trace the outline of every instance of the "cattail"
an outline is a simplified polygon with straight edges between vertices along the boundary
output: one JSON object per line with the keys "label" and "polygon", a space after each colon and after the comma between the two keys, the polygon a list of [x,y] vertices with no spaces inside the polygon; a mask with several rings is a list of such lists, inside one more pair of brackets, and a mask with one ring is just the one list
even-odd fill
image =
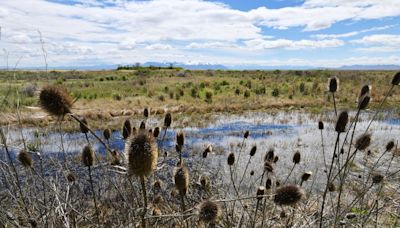
{"label": "cattail", "polygon": [[360,136],[356,141],[355,145],[356,149],[360,150],[361,151],[365,150],[370,145],[371,141],[371,135],[369,134],[364,134]]}
{"label": "cattail", "polygon": [[185,137],[183,132],[178,132],[176,136],[176,141],[178,145],[182,147],[184,144],[184,139]]}
{"label": "cattail", "polygon": [[111,137],[111,130],[107,128],[103,131],[103,135],[106,140],[109,140]]}
{"label": "cattail", "polygon": [[374,174],[372,178],[372,182],[375,184],[379,184],[380,183],[384,180],[384,176],[382,174],[376,173],[378,174]]}
{"label": "cattail", "polygon": [[264,163],[264,170],[268,172],[273,172],[274,170],[274,168],[272,164],[270,163],[272,162],[266,161]]}
{"label": "cattail", "polygon": [[339,81],[336,77],[331,77],[329,80],[329,86],[328,84],[329,90],[329,91],[333,93],[337,91],[338,87]]}
{"label": "cattail", "polygon": [[32,167],[32,157],[30,153],[29,153],[24,149],[22,149],[19,153],[17,159],[18,157],[18,159],[24,167]]}
{"label": "cattail", "polygon": [[400,83],[400,72],[397,72],[393,77],[391,84],[392,82],[392,85],[399,85]]}
{"label": "cattail", "polygon": [[247,139],[249,136],[249,131],[247,129],[244,134],[244,138]]}
{"label": "cattail", "polygon": [[79,125],[80,127],[80,131],[85,134],[87,134],[89,131],[88,124],[86,118],[81,118]]}
{"label": "cattail", "polygon": [[299,153],[298,151],[294,154],[293,159],[293,163],[296,164],[300,163],[301,157],[300,151]]}
{"label": "cattail", "polygon": [[160,128],[159,127],[155,127],[157,128],[154,128],[153,134],[154,138],[157,138],[159,136],[160,132]]}
{"label": "cattail", "polygon": [[322,121],[319,121],[318,124],[318,128],[319,130],[323,130],[324,129],[324,125]]}
{"label": "cattail", "polygon": [[306,172],[302,174],[301,179],[303,182],[308,181],[311,176],[312,176],[312,172],[308,171],[310,172]]}
{"label": "cattail", "polygon": [[148,108],[145,108],[144,111],[144,117],[147,118],[149,117],[149,112]]}
{"label": "cattail", "polygon": [[257,148],[255,144],[251,149],[250,154],[250,156],[254,156],[256,152]]}
{"label": "cattail", "polygon": [[304,196],[304,192],[299,186],[291,184],[290,184],[288,185],[287,185],[277,189],[275,194],[274,201],[276,204],[281,205],[294,205],[298,203]]}
{"label": "cattail", "polygon": [[269,150],[266,154],[264,158],[264,161],[273,161],[274,159],[274,149],[269,149]]}
{"label": "cattail", "polygon": [[267,189],[263,186],[259,186],[257,189],[257,193],[256,191],[257,198],[258,200],[262,199],[263,195],[265,195],[265,190]]}
{"label": "cattail", "polygon": [[272,181],[269,177],[266,181],[265,188],[268,190],[272,188]]}
{"label": "cattail", "polygon": [[184,166],[182,166],[175,169],[174,180],[176,189],[179,191],[180,195],[186,195],[188,189],[189,183],[189,173],[188,169]]}
{"label": "cattail", "polygon": [[206,200],[207,201],[203,201],[200,205],[199,220],[205,223],[214,223],[217,221],[221,214],[221,210],[218,204],[217,203],[212,201]]}
{"label": "cattail", "polygon": [[67,179],[68,181],[72,183],[76,181],[76,175],[74,173],[70,172],[69,174],[68,172]]}
{"label": "cattail", "polygon": [[235,161],[235,157],[234,153],[230,153],[228,156],[227,162],[229,166],[232,166],[233,165]]}
{"label": "cattail", "polygon": [[364,85],[361,89],[359,97],[360,98],[365,95],[368,94],[369,94],[370,90],[371,90],[371,86],[369,85]]}
{"label": "cattail", "polygon": [[347,123],[348,123],[348,112],[346,111],[342,111],[339,115],[336,125],[335,130],[336,132],[341,133],[345,132]]}
{"label": "cattail", "polygon": [[82,163],[86,166],[88,167],[93,166],[94,162],[94,152],[91,146],[89,145],[85,145],[82,151]]}
{"label": "cattail", "polygon": [[131,135],[132,131],[131,123],[130,122],[128,118],[126,121],[125,119],[122,130],[122,135],[125,140]]}
{"label": "cattail", "polygon": [[167,128],[171,126],[172,118],[171,114],[169,113],[168,112],[165,116],[164,121],[164,127]]}
{"label": "cattail", "polygon": [[370,96],[367,94],[363,95],[363,96],[359,98],[358,107],[358,109],[362,110],[366,109],[370,101]]}
{"label": "cattail", "polygon": [[144,130],[146,127],[146,125],[144,121],[142,121],[140,125],[139,130]]}
{"label": "cattail", "polygon": [[63,116],[68,113],[70,113],[70,109],[71,109],[73,104],[73,100],[66,90],[63,88],[57,86],[49,85],[48,85],[41,90],[39,98],[40,102],[40,106],[48,113],[55,116],[59,117]]}
{"label": "cattail", "polygon": [[135,136],[129,138],[125,146],[125,152],[127,156],[128,160],[128,175],[134,175],[142,177],[147,176],[153,172],[156,167],[157,163],[158,153],[157,146],[154,139],[152,135],[148,134],[146,131],[142,130]]}
{"label": "cattail", "polygon": [[389,142],[388,142],[386,146],[386,151],[390,151],[394,148],[395,144],[393,140]]}

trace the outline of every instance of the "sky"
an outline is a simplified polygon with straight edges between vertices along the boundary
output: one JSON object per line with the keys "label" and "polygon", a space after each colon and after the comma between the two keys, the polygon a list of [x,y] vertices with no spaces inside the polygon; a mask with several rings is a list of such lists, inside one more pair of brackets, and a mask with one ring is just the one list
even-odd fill
{"label": "sky", "polygon": [[79,67],[156,62],[194,64],[221,64],[229,67],[242,66],[278,66],[340,67],[346,65],[400,65],[400,0],[231,0],[211,1],[189,0],[7,0],[0,0],[0,47],[1,51],[0,68],[45,67],[45,62],[50,67]]}

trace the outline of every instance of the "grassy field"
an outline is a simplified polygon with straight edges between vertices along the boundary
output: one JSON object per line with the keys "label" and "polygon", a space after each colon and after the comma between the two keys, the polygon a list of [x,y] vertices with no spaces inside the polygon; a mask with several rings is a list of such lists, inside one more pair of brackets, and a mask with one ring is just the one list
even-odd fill
{"label": "grassy field", "polygon": [[[238,113],[249,110],[255,110],[271,112],[286,110],[298,110],[303,109],[309,112],[319,113],[330,109],[331,94],[327,92],[327,82],[329,77],[336,76],[340,79],[339,92],[336,97],[339,105],[350,108],[355,108],[358,92],[355,88],[359,88],[366,83],[380,89],[372,89],[372,96],[371,107],[375,107],[383,98],[389,86],[388,82],[394,73],[389,71],[331,71],[325,70],[303,71],[195,71],[176,69],[154,69],[144,68],[137,70],[102,71],[51,71],[47,73],[42,71],[34,71],[0,72],[0,105],[5,118],[1,118],[1,123],[16,122],[15,115],[8,115],[15,112],[17,103],[21,112],[22,122],[28,124],[46,124],[47,119],[43,118],[43,113],[37,112],[33,107],[37,107],[37,93],[44,84],[55,84],[64,86],[77,101],[74,105],[74,111],[91,120],[110,120],[125,116],[133,117],[147,107],[151,107],[152,114],[162,114],[166,112],[182,113],[186,116],[196,117],[214,113]],[[398,109],[399,93],[395,90],[389,102],[385,103],[385,107]]]}

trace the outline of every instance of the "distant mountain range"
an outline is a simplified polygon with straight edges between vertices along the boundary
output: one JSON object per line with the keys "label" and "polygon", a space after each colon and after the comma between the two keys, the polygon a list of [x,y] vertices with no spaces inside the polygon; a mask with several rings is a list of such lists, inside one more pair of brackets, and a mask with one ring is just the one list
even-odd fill
{"label": "distant mountain range", "polygon": [[[143,66],[167,67],[171,64],[175,67],[180,67],[185,69],[194,70],[277,70],[275,69],[284,70],[316,70],[320,69],[343,70],[400,70],[400,65],[347,65],[335,68],[320,67],[308,66],[269,66],[247,65],[237,65],[227,66],[219,64],[187,64],[175,62],[171,63],[163,62],[147,62],[140,65]],[[70,67],[61,66],[57,67],[49,67],[49,70],[111,70],[115,69],[119,66],[115,64],[109,64],[107,65],[103,64],[101,65],[84,66]],[[43,67],[27,67],[25,68],[18,68],[21,70],[43,70]]]}

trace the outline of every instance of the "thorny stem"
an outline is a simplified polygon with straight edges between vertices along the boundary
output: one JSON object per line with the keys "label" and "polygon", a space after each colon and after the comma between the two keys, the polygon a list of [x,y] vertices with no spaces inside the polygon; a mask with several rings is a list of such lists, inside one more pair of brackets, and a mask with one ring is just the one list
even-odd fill
{"label": "thorny stem", "polygon": [[142,228],[145,228],[146,227],[146,223],[145,216],[147,212],[147,206],[148,204],[147,199],[147,195],[145,182],[145,178],[144,176],[140,176],[141,185],[142,189],[143,198],[144,206],[142,216]]}

